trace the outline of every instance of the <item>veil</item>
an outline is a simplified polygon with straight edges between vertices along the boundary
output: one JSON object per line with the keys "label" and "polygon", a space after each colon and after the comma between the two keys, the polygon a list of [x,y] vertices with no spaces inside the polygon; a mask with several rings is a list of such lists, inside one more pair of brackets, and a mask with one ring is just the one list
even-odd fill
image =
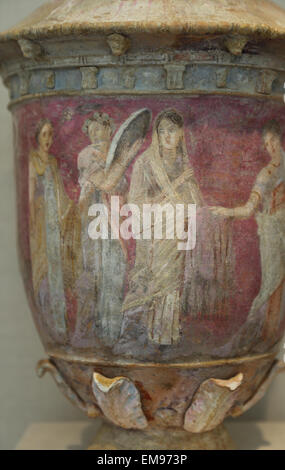
{"label": "veil", "polygon": [[181,201],[181,196],[177,191],[178,187],[185,182],[190,181],[190,186],[189,203],[191,201],[199,207],[204,206],[203,197],[198,184],[194,175],[194,171],[190,164],[189,159],[186,142],[184,127],[183,128],[180,146],[183,170],[177,179],[173,181],[170,181],[165,170],[163,163],[161,148],[159,141],[157,129],[157,122],[161,115],[156,118],[156,120],[153,127],[152,142],[145,154],[155,174],[157,180],[162,190],[164,197],[168,197],[172,204],[178,204],[182,202],[188,202],[186,201]]}

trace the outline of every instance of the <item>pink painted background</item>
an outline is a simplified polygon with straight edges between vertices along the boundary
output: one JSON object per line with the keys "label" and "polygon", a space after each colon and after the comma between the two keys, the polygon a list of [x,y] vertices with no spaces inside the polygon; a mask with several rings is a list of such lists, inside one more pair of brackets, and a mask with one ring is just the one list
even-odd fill
{"label": "pink painted background", "polygon": [[[33,101],[16,109],[14,113],[16,147],[15,151],[17,179],[19,238],[23,274],[27,289],[31,293],[31,273],[29,246],[28,165],[29,151],[36,146],[35,131],[38,121],[43,118],[51,119],[55,129],[54,142],[51,153],[57,158],[66,191],[73,200],[77,201],[79,194],[77,159],[79,152],[91,142],[82,131],[83,122],[96,111],[108,112],[118,126],[126,120],[132,112],[145,107],[151,109],[154,120],[159,112],[167,108],[174,108],[183,115],[185,122],[185,132],[189,156],[206,202],[210,205],[223,205],[229,207],[240,205],[246,202],[258,172],[270,161],[263,147],[261,133],[263,125],[272,118],[277,119],[285,131],[285,112],[283,104],[255,100],[224,97],[182,97],[164,98],[144,97],[124,98],[90,97],[54,98]],[[234,222],[234,247],[236,259],[235,275],[237,289],[231,300],[231,310],[223,320],[203,319],[185,319],[185,325],[195,332],[195,340],[199,352],[199,344],[209,338],[217,345],[234,332],[245,321],[251,305],[260,288],[261,272],[257,227],[254,217],[248,220]],[[140,154],[150,145],[152,131],[151,127]],[[132,167],[126,176],[131,177]]]}

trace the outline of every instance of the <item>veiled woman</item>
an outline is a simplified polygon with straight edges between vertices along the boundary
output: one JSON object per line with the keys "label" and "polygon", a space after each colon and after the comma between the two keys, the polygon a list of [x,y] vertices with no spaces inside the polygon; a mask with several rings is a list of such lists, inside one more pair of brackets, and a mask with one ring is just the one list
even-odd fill
{"label": "veiled woman", "polygon": [[[184,275],[185,251],[179,251],[177,245],[179,241],[174,235],[172,239],[167,239],[164,232],[163,239],[157,240],[152,236],[151,240],[140,239],[136,241],[136,254],[135,265],[130,274],[130,282],[129,291],[124,302],[123,310],[131,315],[131,311],[139,306],[143,306],[147,308],[148,337],[151,342],[163,345],[169,345],[177,343],[180,337],[181,291]],[[147,151],[136,162],[133,170],[128,201],[129,203],[138,205],[143,213],[143,204],[170,204],[175,208],[177,203],[186,205],[186,215],[188,208],[188,204],[195,204],[200,207],[203,201],[193,170],[189,165],[184,133],[184,124],[182,116],[174,110],[170,109],[163,112],[158,116],[154,125],[152,143]],[[165,218],[163,222],[164,230],[167,222]]]}
{"label": "veiled woman", "polygon": [[30,242],[34,293],[37,305],[46,322],[50,324],[51,330],[55,329],[57,334],[64,336],[67,332],[67,309],[66,294],[68,289],[72,290],[76,272],[75,263],[77,247],[73,236],[75,232],[76,223],[75,206],[66,194],[59,172],[56,158],[49,153],[53,142],[54,131],[52,123],[46,119],[39,121],[36,132],[36,139],[38,147],[30,153],[29,174],[30,237]]}
{"label": "veiled woman", "polygon": [[251,345],[253,335],[257,336],[259,326],[264,342],[274,344],[285,309],[285,291],[284,287],[285,279],[285,153],[282,148],[281,141],[281,130],[279,124],[275,121],[269,121],[263,129],[263,139],[265,147],[270,157],[270,162],[259,173],[249,198],[245,205],[231,209],[230,208],[216,207],[210,208],[214,213],[224,217],[231,217],[241,219],[245,219],[254,215],[258,225],[258,232],[260,243],[260,249],[262,273],[262,281],[259,293],[253,302],[245,326],[241,331],[242,335],[241,342],[246,344],[248,336],[251,335]]}

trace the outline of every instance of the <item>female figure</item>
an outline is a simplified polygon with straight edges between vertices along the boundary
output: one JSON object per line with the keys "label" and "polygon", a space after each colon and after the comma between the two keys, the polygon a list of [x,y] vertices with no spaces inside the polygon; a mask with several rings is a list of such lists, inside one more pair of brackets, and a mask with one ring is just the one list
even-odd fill
{"label": "female figure", "polygon": [[[152,240],[136,239],[136,256],[135,265],[130,274],[130,287],[123,306],[123,311],[130,311],[140,306],[147,308],[148,336],[151,342],[162,345],[171,345],[177,343],[180,337],[181,287],[183,280],[185,252],[177,249],[178,238],[166,239],[165,234],[161,240],[150,239]],[[188,204],[196,204],[199,208],[202,204],[202,197],[192,169],[189,165],[184,133],[184,125],[183,118],[173,109],[162,112],[155,121],[151,147],[136,161],[133,172],[128,202],[137,205],[142,209],[143,204],[170,204],[175,208],[177,204],[183,204],[187,206],[186,213],[188,215]]]}
{"label": "female figure", "polygon": [[54,130],[50,121],[45,119],[39,122],[36,133],[37,148],[30,153],[29,176],[30,231],[33,284],[35,297],[39,309],[46,317],[48,321],[52,321],[58,334],[63,335],[67,332],[66,303],[64,281],[64,273],[70,270],[64,255],[64,235],[66,231],[66,221],[72,205],[65,193],[58,169],[56,158],[49,153],[53,140]]}
{"label": "female figure", "polygon": [[281,130],[279,124],[275,121],[271,121],[264,127],[263,136],[265,147],[271,159],[268,165],[260,171],[248,200],[243,206],[234,208],[212,207],[212,212],[223,217],[231,217],[241,219],[255,215],[258,226],[258,231],[260,242],[260,248],[262,272],[262,281],[260,291],[254,300],[245,326],[248,333],[253,334],[249,325],[255,327],[264,309],[265,317],[262,334],[264,340],[276,341],[276,336],[280,322],[280,316],[285,307],[284,283],[285,279],[285,165],[285,155],[281,145]]}
{"label": "female figure", "polygon": [[110,199],[112,195],[120,196],[122,201],[123,196],[127,190],[127,182],[124,173],[129,163],[128,159],[129,155],[127,150],[120,159],[112,164],[110,169],[106,172],[106,160],[114,127],[112,121],[106,113],[95,113],[93,117],[85,122],[83,130],[89,137],[91,144],[80,153],[78,158],[79,182],[81,187],[80,204],[81,211],[82,233],[83,272],[78,284],[79,308],[77,323],[79,336],[87,341],[94,338],[94,320],[100,338],[113,342],[119,336],[121,324],[121,308],[124,292],[125,270],[126,262],[123,243],[119,240],[113,239],[109,227],[109,236],[106,240],[99,239],[93,240],[89,237],[88,228],[90,221],[88,214],[89,208],[94,204],[105,204],[106,208],[110,208]]}

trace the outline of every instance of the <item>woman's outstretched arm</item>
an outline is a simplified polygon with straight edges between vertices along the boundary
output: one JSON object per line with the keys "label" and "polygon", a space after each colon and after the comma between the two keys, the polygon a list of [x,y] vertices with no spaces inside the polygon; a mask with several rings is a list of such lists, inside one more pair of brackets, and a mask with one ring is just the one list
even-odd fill
{"label": "woman's outstretched arm", "polygon": [[254,214],[258,207],[260,202],[260,196],[258,192],[252,191],[250,197],[246,203],[242,206],[234,208],[227,208],[218,206],[210,207],[211,212],[217,215],[224,217],[232,217],[240,219],[245,219],[250,217]]}
{"label": "woman's outstretched arm", "polygon": [[270,164],[261,170],[256,179],[256,181],[249,198],[247,202],[243,205],[235,208],[228,208],[217,206],[213,207],[209,207],[212,213],[219,216],[228,217],[232,217],[240,219],[248,218],[252,216],[257,210],[259,205],[262,201],[266,192],[266,189],[275,171],[277,171],[275,167]]}

